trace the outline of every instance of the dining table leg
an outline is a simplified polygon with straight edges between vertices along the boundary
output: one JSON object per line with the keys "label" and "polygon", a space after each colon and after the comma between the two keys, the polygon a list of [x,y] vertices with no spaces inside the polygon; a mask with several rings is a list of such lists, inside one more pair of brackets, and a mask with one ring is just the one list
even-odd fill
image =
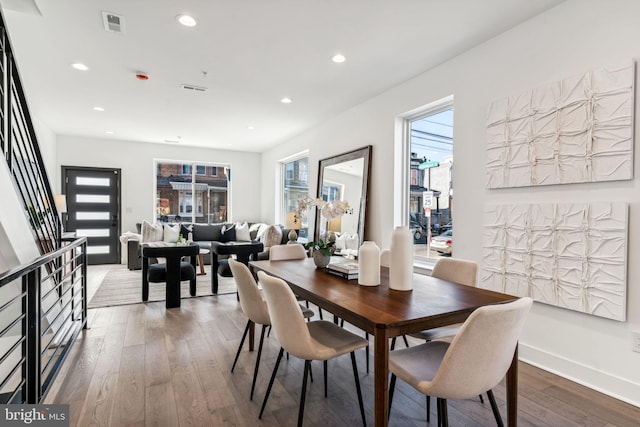
{"label": "dining table leg", "polygon": [[389,350],[389,338],[387,335],[387,329],[383,328],[376,328],[374,331],[374,423],[376,427],[386,427],[388,423],[388,372]]}
{"label": "dining table leg", "polygon": [[506,389],[507,397],[507,425],[510,427],[517,427],[517,410],[518,388],[518,346],[516,345],[513,358],[509,369],[507,373]]}

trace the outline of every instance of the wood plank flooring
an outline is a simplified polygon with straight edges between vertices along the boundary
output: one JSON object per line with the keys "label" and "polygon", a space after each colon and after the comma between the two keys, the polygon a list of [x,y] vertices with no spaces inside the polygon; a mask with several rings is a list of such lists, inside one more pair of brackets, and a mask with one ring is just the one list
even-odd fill
{"label": "wood plank flooring", "polygon": [[[294,358],[282,362],[263,419],[258,421],[258,413],[279,348],[274,335],[266,339],[254,399],[250,401],[249,396],[256,352],[249,352],[246,342],[233,375],[230,369],[246,320],[234,295],[182,299],[182,308],[166,310],[163,302],[94,309],[89,310],[89,328],[76,343],[44,403],[70,403],[71,426],[292,426],[296,423],[302,376],[303,362]],[[640,409],[526,364],[520,363],[519,426],[640,426]],[[315,381],[308,387],[304,426],[352,426],[361,424],[349,356],[329,361],[329,397],[323,398],[322,363],[312,364]],[[391,426],[427,426],[424,397],[398,380],[390,421]],[[448,402],[451,426],[494,426],[495,421],[488,403],[482,404],[476,399]],[[373,425],[373,373],[365,374],[365,351],[357,351],[357,358],[368,424]],[[494,391],[503,416],[506,417],[504,385],[500,385]],[[437,425],[435,407],[432,403],[431,425]]]}

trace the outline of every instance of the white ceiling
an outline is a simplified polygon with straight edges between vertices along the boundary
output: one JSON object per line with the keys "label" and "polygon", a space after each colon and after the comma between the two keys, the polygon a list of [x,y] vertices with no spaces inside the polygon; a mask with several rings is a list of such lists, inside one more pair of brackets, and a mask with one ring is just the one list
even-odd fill
{"label": "white ceiling", "polygon": [[[181,139],[181,144],[258,152],[288,139],[333,116],[487,40],[561,2],[557,0],[189,0],[35,0],[37,9],[30,0],[1,0],[32,114],[58,134],[154,142]],[[125,16],[126,32],[122,35],[103,30],[101,10]],[[195,16],[199,24],[192,29],[177,24],[175,17],[184,12]],[[207,87],[206,93],[195,93],[179,88],[184,83]],[[78,72],[69,65],[81,61],[91,68],[86,72]],[[348,59],[342,64],[333,63],[330,58],[339,51]],[[147,81],[138,81],[134,75],[140,71],[150,75]],[[294,99],[288,106],[279,101],[284,96]],[[104,112],[92,111],[93,106],[103,106]]]}

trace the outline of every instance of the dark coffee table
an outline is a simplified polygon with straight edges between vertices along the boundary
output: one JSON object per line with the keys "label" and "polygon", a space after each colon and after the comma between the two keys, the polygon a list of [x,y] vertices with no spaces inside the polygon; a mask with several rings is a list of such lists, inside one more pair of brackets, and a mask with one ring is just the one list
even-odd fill
{"label": "dark coffee table", "polygon": [[213,294],[218,294],[218,274],[217,274],[219,265],[218,258],[219,255],[236,255],[237,261],[241,262],[248,266],[251,256],[253,260],[257,260],[257,255],[265,249],[263,243],[255,241],[249,242],[227,242],[211,241],[211,290]]}

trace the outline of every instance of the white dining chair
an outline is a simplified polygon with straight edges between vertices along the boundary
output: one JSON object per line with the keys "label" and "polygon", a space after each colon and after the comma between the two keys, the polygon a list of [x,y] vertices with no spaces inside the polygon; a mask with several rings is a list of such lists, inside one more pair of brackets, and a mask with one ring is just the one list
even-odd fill
{"label": "white dining chair", "polygon": [[275,335],[281,346],[269,383],[259,415],[259,419],[263,415],[272,386],[284,351],[305,361],[303,378],[297,425],[302,426],[307,382],[312,360],[322,360],[324,367],[324,391],[327,398],[327,361],[344,354],[350,353],[358,400],[363,423],[366,427],[366,421],[355,355],[355,351],[368,345],[366,340],[328,321],[319,320],[305,323],[297,304],[295,296],[287,283],[280,279],[268,275],[262,271],[258,273],[258,278],[263,287]]}
{"label": "white dining chair", "polygon": [[[477,263],[465,260],[448,258],[440,258],[435,264],[431,273],[431,277],[437,278],[464,285],[475,287],[477,282]],[[457,324],[448,326],[426,330],[411,334],[409,336],[427,341],[454,336],[458,331],[461,324]]]}
{"label": "white dining chair", "polygon": [[[307,258],[307,251],[303,245],[297,244],[289,244],[285,245],[277,245],[270,247],[269,254],[269,261],[292,260],[299,260]],[[322,309],[318,307],[318,313],[321,320],[323,319]],[[306,307],[309,308],[309,304],[308,301],[305,301]],[[300,301],[304,299],[298,297],[297,299]]]}
{"label": "white dining chair", "polygon": [[297,244],[285,245],[275,245],[270,247],[269,252],[269,259],[270,261],[303,259],[307,258],[307,252],[303,245]]}
{"label": "white dining chair", "polygon": [[[242,310],[248,318],[246,326],[231,369],[233,373],[242,348],[247,335],[250,328],[251,322],[262,325],[260,340],[256,359],[250,397],[250,401],[253,398],[266,329],[271,325],[270,315],[266,304],[252,274],[246,265],[233,259],[229,259],[229,264],[237,287],[240,304]],[[305,307],[299,306],[304,318],[308,318],[313,316],[313,312]]]}
{"label": "white dining chair", "polygon": [[[432,270],[431,277],[445,280],[456,283],[475,287],[477,279],[477,263],[465,260],[448,258],[439,258],[436,262]],[[427,341],[431,341],[437,339],[447,339],[455,336],[462,324],[451,325],[422,331],[410,334],[411,337]],[[430,399],[428,395],[426,398],[427,416],[427,421],[430,421]],[[403,336],[406,347],[409,347],[406,336]],[[391,351],[395,346],[395,337],[391,344]],[[480,401],[484,403],[483,396],[478,394]]]}
{"label": "white dining chair", "polygon": [[451,342],[441,341],[432,341],[412,347],[390,352],[389,359],[389,368],[391,375],[389,390],[389,413],[390,411],[397,377],[427,396],[437,397],[438,415],[438,426],[448,427],[447,410],[447,399],[466,399],[486,392],[498,425],[502,427],[502,420],[492,390],[504,377],[512,362],[517,344],[528,312],[532,304],[531,298],[525,297],[513,302],[480,307],[469,316]]}

